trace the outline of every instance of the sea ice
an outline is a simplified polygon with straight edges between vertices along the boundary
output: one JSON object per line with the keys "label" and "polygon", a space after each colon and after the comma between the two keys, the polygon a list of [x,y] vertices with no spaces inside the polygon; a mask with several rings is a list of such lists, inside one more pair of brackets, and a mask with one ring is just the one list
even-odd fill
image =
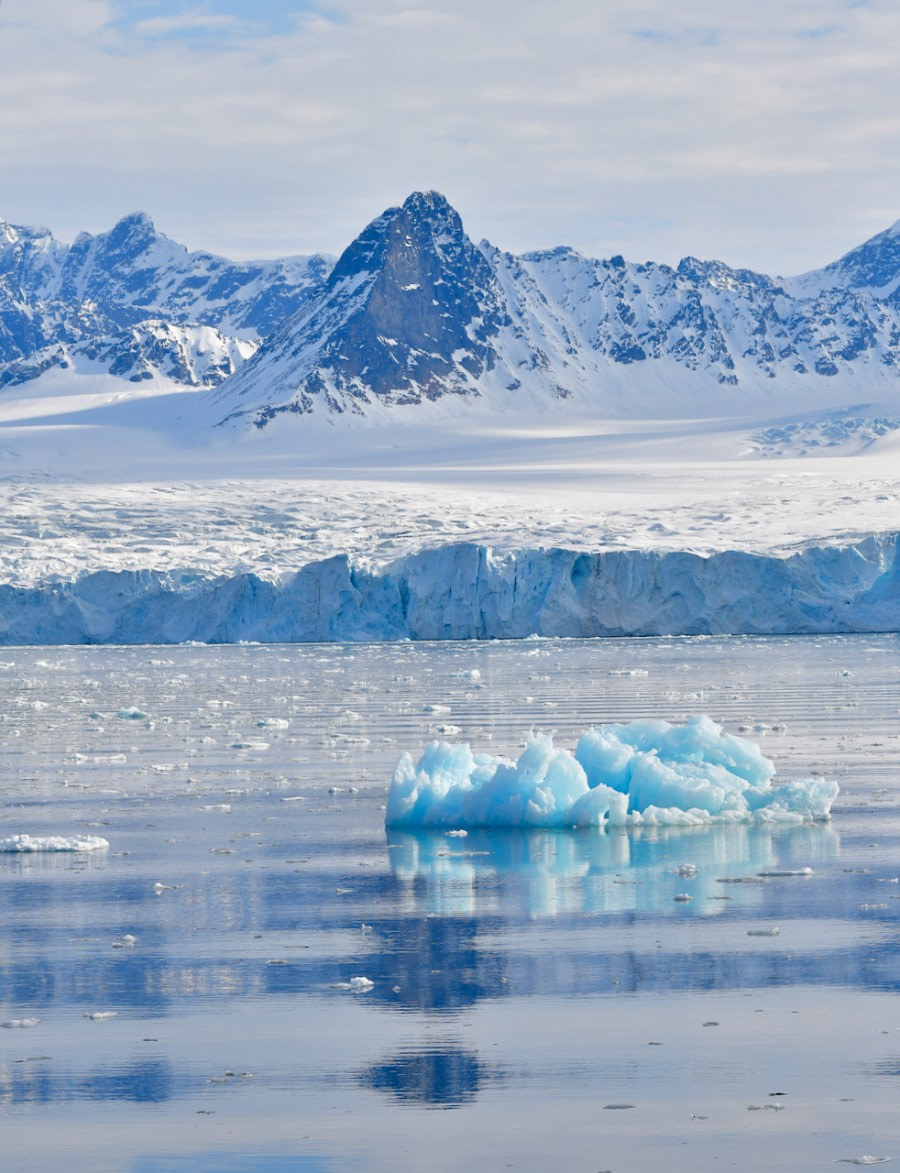
{"label": "sea ice", "polygon": [[828,819],[839,786],[821,777],[774,782],[775,766],[753,742],[725,733],[710,717],[699,715],[680,726],[652,719],[589,728],[579,739],[574,753],[554,746],[551,734],[532,733],[518,761],[472,752],[469,745],[435,741],[428,744],[417,765],[405,752],[395,770],[386,807],[387,827],[537,827],[679,825],[732,822],[796,823]]}

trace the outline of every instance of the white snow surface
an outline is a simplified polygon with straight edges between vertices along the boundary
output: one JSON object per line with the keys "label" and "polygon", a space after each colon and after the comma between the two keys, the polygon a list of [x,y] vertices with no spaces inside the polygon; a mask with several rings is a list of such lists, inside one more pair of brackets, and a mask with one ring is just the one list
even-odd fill
{"label": "white snow surface", "polygon": [[839,786],[833,781],[815,777],[774,784],[775,767],[752,742],[726,733],[708,717],[700,715],[679,726],[653,719],[590,728],[581,736],[574,752],[555,747],[550,734],[533,733],[517,761],[472,752],[468,744],[430,743],[415,766],[409,754],[402,755],[393,776],[386,811],[387,827],[431,827],[461,829],[473,827],[616,827],[650,825],[697,825],[732,822],[796,823],[827,819]]}

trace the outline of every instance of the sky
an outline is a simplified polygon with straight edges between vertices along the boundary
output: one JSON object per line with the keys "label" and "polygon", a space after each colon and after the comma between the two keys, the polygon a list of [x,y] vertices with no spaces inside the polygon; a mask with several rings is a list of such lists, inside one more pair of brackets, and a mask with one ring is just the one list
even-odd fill
{"label": "sky", "polygon": [[14,223],[48,225],[60,239],[106,230],[127,212],[146,211],[163,233],[190,246],[241,258],[342,250],[370,219],[416,190],[439,189],[459,211],[469,234],[515,252],[566,244],[593,256],[676,262],[686,254],[785,276],[819,267],[900,219],[900,4],[893,0],[444,0],[11,0],[0,0],[0,216]]}

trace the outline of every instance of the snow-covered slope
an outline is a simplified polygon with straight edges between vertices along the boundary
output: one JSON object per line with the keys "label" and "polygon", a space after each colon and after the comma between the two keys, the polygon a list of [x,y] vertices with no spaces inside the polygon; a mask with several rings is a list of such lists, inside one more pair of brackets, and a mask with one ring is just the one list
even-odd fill
{"label": "snow-covered slope", "polygon": [[77,356],[87,357],[99,368],[133,382],[160,374],[184,385],[210,387],[228,377],[275,327],[320,288],[333,262],[325,256],[299,257],[273,261],[236,263],[204,252],[192,252],[157,232],[148,216],[140,213],[123,218],[111,231],[94,236],[83,232],[70,247],[55,240],[49,231],[0,223],[0,386],[27,382],[53,367],[67,368]]}

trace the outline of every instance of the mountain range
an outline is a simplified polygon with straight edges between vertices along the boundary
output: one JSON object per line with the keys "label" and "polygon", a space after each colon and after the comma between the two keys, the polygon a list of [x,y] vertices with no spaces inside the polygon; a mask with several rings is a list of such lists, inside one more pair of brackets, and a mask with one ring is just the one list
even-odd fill
{"label": "mountain range", "polygon": [[467,236],[459,216],[440,193],[419,191],[373,220],[337,260],[321,255],[238,263],[172,242],[143,213],[125,217],[109,232],[61,244],[48,230],[0,223],[0,387],[30,382],[52,368],[112,374],[133,382],[162,379],[207,392],[203,402],[211,424],[263,429],[279,416],[389,416],[394,409],[436,401],[476,401],[490,408],[539,408],[567,399],[591,410],[623,413],[652,401],[700,403],[704,411],[731,410],[758,400],[824,405],[894,397],[900,389],[900,222],[819,271],[784,279],[688,257],[677,265],[592,259],[566,247],[516,256]]}

